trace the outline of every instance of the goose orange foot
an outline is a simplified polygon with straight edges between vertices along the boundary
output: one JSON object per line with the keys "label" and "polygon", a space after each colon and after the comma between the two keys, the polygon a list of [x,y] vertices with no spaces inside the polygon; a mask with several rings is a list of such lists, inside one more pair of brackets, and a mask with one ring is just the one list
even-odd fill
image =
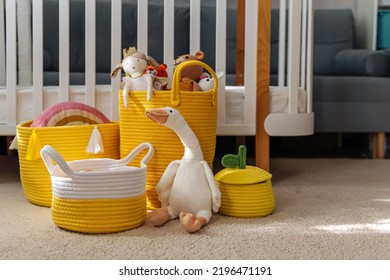
{"label": "goose orange foot", "polygon": [[151,224],[155,226],[161,226],[167,222],[171,220],[171,218],[167,208],[159,208],[147,213],[147,215],[146,220]]}
{"label": "goose orange foot", "polygon": [[192,233],[198,231],[201,227],[207,223],[206,219],[203,217],[197,217],[194,215],[190,213],[181,212],[179,217],[180,219],[180,221],[184,228],[190,233]]}

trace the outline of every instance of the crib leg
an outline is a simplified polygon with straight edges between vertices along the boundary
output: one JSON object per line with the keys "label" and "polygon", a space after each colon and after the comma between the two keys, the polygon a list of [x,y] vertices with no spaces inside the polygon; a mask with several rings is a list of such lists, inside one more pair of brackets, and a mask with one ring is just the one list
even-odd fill
{"label": "crib leg", "polygon": [[270,153],[269,148],[270,141],[269,136],[265,130],[264,126],[264,122],[269,113],[269,102],[270,70],[270,43],[271,5],[271,0],[265,1],[258,1],[258,15],[257,58],[257,87],[256,110],[256,138],[255,142],[256,162],[256,166],[270,172]]}
{"label": "crib leg", "polygon": [[236,85],[244,85],[244,67],[245,45],[245,0],[238,0],[237,5],[237,24],[236,35],[237,33],[236,44],[237,53],[236,62]]}
{"label": "crib leg", "polygon": [[246,145],[246,136],[237,136],[235,137],[236,147],[239,147],[241,145]]}
{"label": "crib leg", "polygon": [[384,159],[385,157],[385,153],[386,137],[386,133],[384,132],[379,132],[377,133],[372,135],[371,141],[372,145],[372,158],[375,159]]}
{"label": "crib leg", "polygon": [[377,143],[376,138],[377,140],[376,134],[370,134],[370,139],[369,139],[372,152],[371,157],[372,159],[376,159],[377,157]]}

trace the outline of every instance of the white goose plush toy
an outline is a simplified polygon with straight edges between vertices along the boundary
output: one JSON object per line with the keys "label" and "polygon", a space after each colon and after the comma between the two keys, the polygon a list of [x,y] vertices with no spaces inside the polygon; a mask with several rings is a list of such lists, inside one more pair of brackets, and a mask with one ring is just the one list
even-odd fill
{"label": "white goose plush toy", "polygon": [[196,232],[203,226],[209,222],[213,212],[218,212],[221,202],[221,194],[212,171],[207,162],[204,160],[202,151],[198,139],[180,112],[172,108],[167,107],[165,108],[146,110],[146,116],[152,120],[171,129],[178,135],[184,147],[184,155],[181,160],[175,160],[170,163],[166,169],[156,187],[159,199],[161,203],[161,208],[158,208],[148,213],[147,219],[153,226],[160,226],[171,220],[179,217],[181,223],[188,232]]}

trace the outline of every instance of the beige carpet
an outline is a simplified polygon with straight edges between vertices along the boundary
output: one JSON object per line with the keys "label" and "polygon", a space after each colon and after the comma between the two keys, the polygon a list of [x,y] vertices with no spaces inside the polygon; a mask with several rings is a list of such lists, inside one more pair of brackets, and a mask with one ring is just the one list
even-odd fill
{"label": "beige carpet", "polygon": [[146,224],[136,229],[114,234],[92,235],[69,232],[56,227],[51,220],[50,209],[33,205],[25,199],[19,180],[17,158],[0,156],[0,259],[390,259],[390,161],[384,160],[326,159],[273,159],[271,165],[276,206],[275,212],[266,218],[250,219],[231,218],[218,214],[214,215],[210,223],[198,233],[192,234],[185,232],[177,220],[171,222],[158,229]]}

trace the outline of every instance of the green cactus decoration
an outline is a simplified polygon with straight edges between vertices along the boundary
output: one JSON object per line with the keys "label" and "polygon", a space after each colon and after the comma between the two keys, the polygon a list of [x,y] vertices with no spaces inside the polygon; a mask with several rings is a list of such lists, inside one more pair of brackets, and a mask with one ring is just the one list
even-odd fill
{"label": "green cactus decoration", "polygon": [[231,154],[224,155],[221,161],[222,165],[227,168],[234,168],[245,169],[246,167],[246,146],[242,145],[240,145],[238,150],[238,154],[237,155]]}

